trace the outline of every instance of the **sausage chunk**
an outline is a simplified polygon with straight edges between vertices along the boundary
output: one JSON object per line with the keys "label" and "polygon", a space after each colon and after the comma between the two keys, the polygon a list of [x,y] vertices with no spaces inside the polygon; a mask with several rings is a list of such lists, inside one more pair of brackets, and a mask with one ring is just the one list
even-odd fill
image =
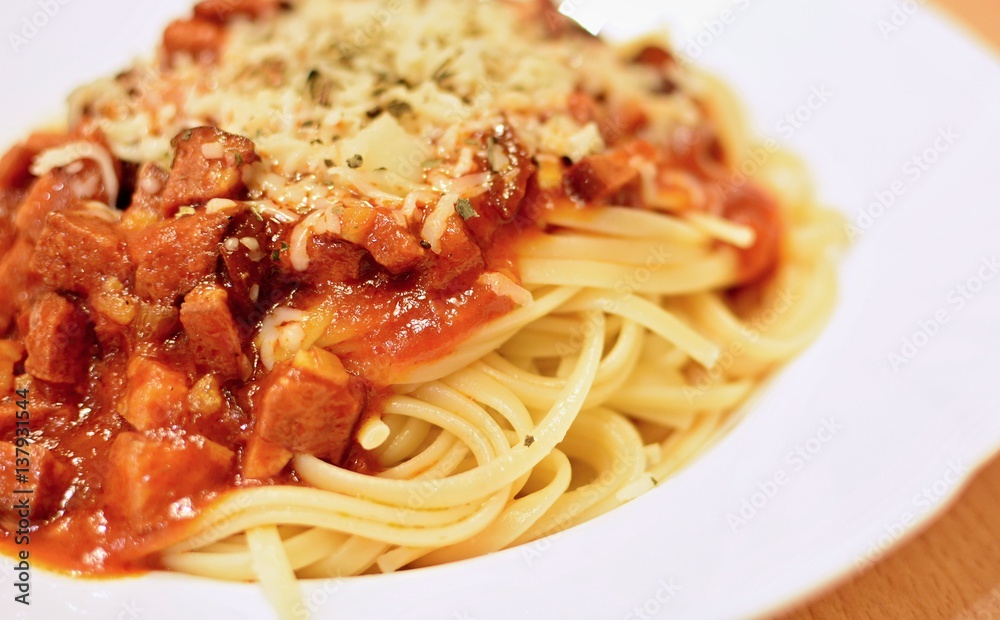
{"label": "sausage chunk", "polygon": [[263,479],[278,475],[293,457],[293,453],[285,448],[255,435],[247,443],[243,456],[242,473],[245,478],[252,479]]}
{"label": "sausage chunk", "polygon": [[163,47],[169,59],[180,53],[185,53],[199,61],[212,62],[218,55],[223,41],[224,31],[222,26],[214,22],[198,18],[190,19],[176,20],[166,27],[163,37]]}
{"label": "sausage chunk", "polygon": [[180,319],[188,338],[190,348],[199,364],[216,374],[222,382],[240,378],[243,373],[243,358],[238,330],[228,304],[228,297],[226,291],[217,285],[204,284],[197,287],[186,295],[180,309]]}
{"label": "sausage chunk", "polygon": [[161,222],[145,229],[128,245],[129,252],[136,265],[135,292],[145,300],[173,303],[180,297],[188,293],[202,279],[215,272],[222,240],[228,225],[228,219],[225,215],[199,212],[195,214]]}
{"label": "sausage chunk", "polygon": [[106,509],[126,517],[137,533],[144,533],[164,524],[160,521],[173,503],[186,498],[199,499],[223,486],[230,476],[233,468],[234,454],[226,448],[201,436],[166,430],[158,430],[142,433],[124,432],[114,439],[109,454],[109,472],[105,482],[105,496],[111,499]]}
{"label": "sausage chunk", "polygon": [[367,249],[375,261],[395,275],[405,272],[416,266],[425,254],[415,236],[397,222],[394,217],[388,210],[380,208],[352,207],[345,209],[342,218],[342,236],[347,240]]}
{"label": "sausage chunk", "polygon": [[187,379],[185,375],[155,360],[145,357],[138,357],[130,362],[127,372],[128,386],[125,401],[121,414],[133,427],[141,431],[180,425],[186,420],[188,413],[188,399],[189,389]]}
{"label": "sausage chunk", "polygon": [[565,179],[567,188],[570,194],[587,203],[593,203],[607,199],[639,178],[639,173],[630,163],[630,154],[624,149],[585,157],[567,171]]}
{"label": "sausage chunk", "polygon": [[261,437],[294,453],[306,453],[337,463],[341,461],[350,443],[353,430],[363,406],[363,397],[337,356],[315,347],[307,351],[300,351],[293,359],[279,364],[265,377],[257,410],[256,431]]}
{"label": "sausage chunk", "polygon": [[27,354],[25,369],[32,376],[52,383],[76,384],[86,376],[89,356],[87,352],[90,341],[87,315],[73,303],[58,294],[49,292],[38,298],[31,307],[28,333],[25,339]]}
{"label": "sausage chunk", "polygon": [[32,270],[38,273],[46,284],[53,288],[88,295],[99,288],[109,276],[116,278],[123,284],[131,283],[132,266],[126,254],[125,245],[112,225],[100,218],[84,212],[74,211],[65,211],[49,214],[30,265]]}
{"label": "sausage chunk", "polygon": [[[13,444],[8,442],[0,442],[0,521],[6,524],[17,523],[20,517],[27,516],[35,523],[48,518],[60,509],[64,497],[73,480],[73,474],[71,468],[48,449],[34,444],[20,450]],[[27,459],[27,480],[18,481],[16,469],[23,468],[24,461],[18,463],[18,459]],[[18,489],[34,489],[31,495],[16,493]],[[25,509],[22,498],[28,498],[29,508]],[[31,510],[27,515],[19,514],[25,510]]]}
{"label": "sausage chunk", "polygon": [[179,206],[201,205],[215,198],[238,199],[244,197],[243,168],[259,160],[251,140],[211,127],[199,127],[182,132],[171,141],[175,149],[174,162],[164,188],[161,206],[165,213],[172,215]]}

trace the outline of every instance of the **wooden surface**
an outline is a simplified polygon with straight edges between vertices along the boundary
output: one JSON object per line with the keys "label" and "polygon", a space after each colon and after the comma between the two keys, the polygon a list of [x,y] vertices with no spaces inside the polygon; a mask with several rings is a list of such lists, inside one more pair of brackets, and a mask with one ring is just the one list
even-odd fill
{"label": "wooden surface", "polygon": [[[873,567],[813,601],[783,616],[780,620],[814,620],[867,618],[908,619],[985,620],[1000,619],[1000,458],[980,472],[958,502],[941,518],[920,535],[892,551]],[[1000,48],[1000,0],[935,0],[953,17],[975,28],[979,37],[988,41],[996,51]]]}

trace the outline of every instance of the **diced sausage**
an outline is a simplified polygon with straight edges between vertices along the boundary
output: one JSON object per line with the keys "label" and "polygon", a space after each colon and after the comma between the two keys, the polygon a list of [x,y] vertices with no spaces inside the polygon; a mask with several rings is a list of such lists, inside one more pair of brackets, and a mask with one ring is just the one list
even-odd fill
{"label": "diced sausage", "polygon": [[146,229],[129,244],[128,251],[136,266],[135,292],[145,300],[173,303],[192,289],[201,280],[215,271],[218,260],[220,248],[228,223],[226,215],[199,212],[195,214],[161,222]]}
{"label": "diced sausage", "polygon": [[28,239],[18,238],[12,248],[0,257],[0,316],[0,334],[5,333],[13,321],[14,317],[23,310],[35,291],[40,285],[40,277],[29,267],[35,250]]}
{"label": "diced sausage", "polygon": [[163,212],[171,216],[179,206],[201,205],[215,198],[239,199],[244,197],[245,187],[243,179],[243,168],[259,160],[251,140],[211,127],[199,127],[182,132],[170,142],[175,149],[174,162],[165,185],[162,200]]}
{"label": "diced sausage", "polygon": [[243,374],[244,358],[241,348],[239,334],[228,304],[228,297],[225,290],[215,284],[204,284],[197,287],[186,295],[180,309],[180,319],[188,338],[189,347],[198,363],[217,375],[222,382],[240,378]]}
{"label": "diced sausage", "polygon": [[169,59],[180,53],[186,53],[199,61],[210,62],[217,58],[222,45],[224,34],[224,28],[215,22],[202,19],[177,19],[166,27],[163,37],[163,47]]}
{"label": "diced sausage", "polygon": [[369,255],[363,247],[356,245],[329,233],[324,233],[312,236],[307,242],[307,252],[309,259],[309,266],[303,271],[298,271],[292,266],[290,252],[280,252],[280,269],[289,279],[311,285],[339,282],[351,282],[361,278],[364,270],[364,262]]}
{"label": "diced sausage", "polygon": [[69,185],[69,175],[60,170],[53,170],[35,181],[16,214],[14,222],[19,231],[36,243],[45,225],[48,214],[65,210],[80,205],[80,199]]}
{"label": "diced sausage", "polygon": [[518,140],[513,130],[508,124],[504,123],[496,128],[488,143],[487,160],[480,162],[481,167],[492,172],[487,192],[473,199],[472,203],[477,216],[464,221],[467,227],[482,247],[486,247],[491,244],[495,233],[501,224],[510,222],[518,216],[526,195],[528,184],[537,169],[524,145]]}
{"label": "diced sausage", "polygon": [[639,178],[639,173],[630,163],[630,155],[624,148],[610,152],[586,157],[571,167],[567,172],[565,178],[566,187],[569,193],[585,203],[595,203],[606,199]]}
{"label": "diced sausage", "polygon": [[133,427],[141,431],[183,425],[188,415],[188,398],[189,388],[186,376],[162,363],[147,357],[137,357],[130,362],[127,372],[128,386],[124,404],[120,413]]}
{"label": "diced sausage", "polygon": [[73,303],[58,294],[50,292],[42,295],[31,305],[29,329],[24,341],[27,354],[25,369],[32,376],[52,383],[73,384],[79,383],[86,375],[89,359],[87,352],[91,340],[87,315]]}
{"label": "diced sausage", "polygon": [[383,208],[350,207],[345,209],[342,218],[342,236],[347,240],[367,249],[375,261],[394,274],[404,273],[417,265],[424,258],[424,251],[414,235],[400,225],[389,211]]}
{"label": "diced sausage", "polygon": [[221,274],[235,308],[244,316],[252,314],[256,310],[258,301],[265,301],[269,292],[267,275],[273,267],[273,263],[267,225],[248,211],[233,217],[233,221],[226,235],[230,239],[252,239],[259,247],[254,253],[243,243],[235,243],[235,249],[228,247],[221,250],[222,264]]}
{"label": "diced sausage", "polygon": [[128,285],[132,279],[132,266],[126,254],[125,244],[111,224],[96,216],[81,211],[64,211],[49,215],[31,261],[31,268],[50,287],[82,294],[86,294],[99,289],[108,277],[116,278],[121,284]]}
{"label": "diced sausage", "polygon": [[470,279],[476,278],[485,266],[481,250],[471,237],[461,219],[457,215],[449,217],[446,230],[440,238],[441,250],[440,255],[432,255],[422,275],[422,280],[428,288],[435,290],[445,290],[451,288],[464,288],[471,283]]}
{"label": "diced sausage", "polygon": [[341,461],[348,447],[363,405],[363,398],[337,356],[313,346],[309,351],[300,351],[293,359],[279,364],[264,378],[256,413],[256,431],[261,437],[295,453],[307,453],[337,464]]}
{"label": "diced sausage", "polygon": [[0,189],[18,188],[22,189],[27,188],[33,178],[29,170],[35,157],[41,152],[59,145],[67,141],[68,137],[62,134],[43,132],[37,132],[30,135],[25,141],[14,146],[0,158]]}
{"label": "diced sausage", "polygon": [[[46,448],[34,444],[22,449],[28,453],[20,452],[14,444],[7,442],[0,442],[0,521],[8,525],[18,522],[20,517],[27,517],[34,523],[45,520],[52,516],[61,508],[64,497],[73,480],[72,468]],[[17,458],[27,458],[29,466],[26,481],[18,482],[16,476]],[[33,489],[30,495],[15,493],[19,489]],[[26,509],[23,502],[26,498],[30,507]]]}
{"label": "diced sausage", "polygon": [[157,430],[143,433],[124,432],[116,437],[110,449],[108,474],[105,481],[104,496],[110,499],[106,509],[126,518],[138,533],[145,533],[163,525],[164,515],[171,504],[185,498],[200,499],[222,487],[232,474],[234,455],[232,451],[201,436],[166,430]]}
{"label": "diced sausage", "polygon": [[280,0],[203,0],[194,6],[194,14],[196,18],[222,23],[235,16],[243,16],[256,19],[274,12],[281,6]]}
{"label": "diced sausage", "polygon": [[136,173],[135,184],[130,204],[122,217],[122,225],[126,230],[135,231],[140,231],[150,225],[168,216],[162,206],[162,197],[168,177],[167,171],[152,163],[146,163],[141,166]]}
{"label": "diced sausage", "polygon": [[258,435],[254,435],[248,441],[243,455],[242,468],[242,473],[245,478],[252,479],[263,479],[275,476],[281,472],[294,455],[290,450],[269,441]]}

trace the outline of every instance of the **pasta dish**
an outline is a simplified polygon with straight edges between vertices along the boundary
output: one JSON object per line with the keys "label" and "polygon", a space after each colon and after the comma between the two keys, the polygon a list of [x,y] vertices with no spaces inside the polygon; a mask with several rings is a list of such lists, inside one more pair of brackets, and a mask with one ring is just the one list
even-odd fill
{"label": "pasta dish", "polygon": [[154,56],[71,93],[66,124],[30,133],[0,160],[0,526],[4,552],[16,557],[29,538],[31,558],[54,570],[90,577],[164,569],[219,580],[260,581],[279,612],[291,618],[301,606],[296,580],[391,572],[471,558],[532,541],[599,516],[655,487],[721,434],[756,387],[818,335],[835,302],[835,252],[844,237],[840,218],[817,205],[804,169],[792,156],[751,142],[736,103],[718,82],[680,61],[660,38],[614,46],[585,32],[543,1],[371,0],[205,0],[167,28]]}

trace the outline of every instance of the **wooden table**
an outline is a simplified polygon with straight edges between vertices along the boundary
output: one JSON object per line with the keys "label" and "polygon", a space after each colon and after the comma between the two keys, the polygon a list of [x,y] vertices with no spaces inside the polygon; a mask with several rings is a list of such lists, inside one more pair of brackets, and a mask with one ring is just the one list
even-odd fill
{"label": "wooden table", "polygon": [[[781,616],[782,620],[821,620],[842,618],[984,620],[1000,619],[1000,458],[978,474],[956,504],[947,513],[924,532],[895,550],[873,567],[798,609]],[[1000,51],[1000,3],[996,0],[935,0],[950,15],[969,25],[996,50]]]}

